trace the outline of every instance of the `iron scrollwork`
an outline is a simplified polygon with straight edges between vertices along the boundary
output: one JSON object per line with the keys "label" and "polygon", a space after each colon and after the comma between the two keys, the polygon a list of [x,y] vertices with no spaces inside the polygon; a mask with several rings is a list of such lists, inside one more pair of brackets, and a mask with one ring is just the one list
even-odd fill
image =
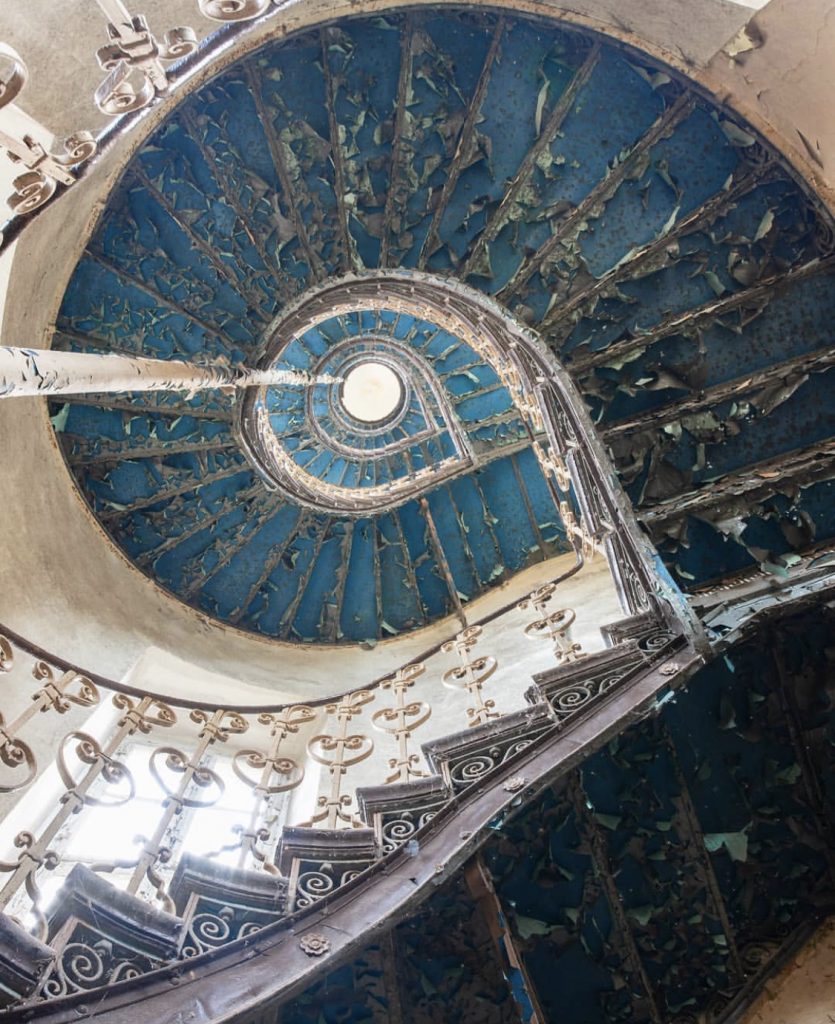
{"label": "iron scrollwork", "polygon": [[[56,150],[49,150],[28,133],[19,138],[0,127],[0,147],[5,149],[10,160],[27,169],[13,180],[14,193],[7,199],[8,206],[15,214],[28,214],[44,204],[55,192],[59,184],[67,186],[74,184],[75,176],[72,169],[90,159],[96,152],[97,144],[92,134],[84,130],[69,136]],[[0,110],[13,103],[28,80],[28,70],[24,61],[13,48],[0,42],[0,62],[6,66],[6,74],[0,74]]]}
{"label": "iron scrollwork", "polygon": [[193,29],[186,27],[173,28],[159,40],[152,34],[143,15],[131,16],[119,0],[99,0],[99,4],[108,19],[107,30],[110,42],[98,50],[96,56],[101,67],[109,73],[94,94],[95,103],[104,114],[119,115],[139,109],[149,104],[157,95],[167,92],[169,83],[163,63],[179,59],[195,51],[198,45],[197,37]]}

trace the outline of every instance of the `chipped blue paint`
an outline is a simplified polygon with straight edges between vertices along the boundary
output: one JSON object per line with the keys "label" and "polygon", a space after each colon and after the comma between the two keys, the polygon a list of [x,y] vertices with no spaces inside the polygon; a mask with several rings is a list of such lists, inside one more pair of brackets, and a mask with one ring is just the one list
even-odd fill
{"label": "chipped blue paint", "polygon": [[[498,34],[495,14],[407,13],[335,25],[270,43],[187,98],[140,149],[107,206],[65,292],[54,342],[57,348],[243,363],[265,344],[268,325],[314,282],[379,265],[385,237],[389,264],[462,277],[498,297],[536,329],[574,376],[601,429],[672,406],[677,400],[829,346],[835,298],[829,273],[810,274],[734,310],[654,335],[669,317],[740,293],[830,251],[816,212],[752,137],[729,134],[725,116],[697,97],[632,165],[628,154],[687,87],[627,54],[580,33],[512,17]],[[327,522],[264,490],[236,444],[232,396],[220,390],[199,395],[115,396],[127,409],[74,401],[53,405],[54,423],[79,486],[117,543],[160,583],[214,615],[270,636],[317,641],[371,641],[425,624],[453,609],[415,501],[383,517]],[[343,341],[361,346],[370,330],[407,348],[450,403],[443,409],[420,379],[401,423],[373,434],[336,420],[323,387],[311,395],[322,429],[364,451],[365,460],[324,450],[306,431],[302,393],[269,391],[270,423],[295,463],[329,484],[363,489],[459,457],[456,429],[476,454],[498,455],[493,463],[427,494],[456,589],[466,600],[566,545],[559,518],[506,388],[468,345],[428,322],[385,310],[334,317],[285,346],[280,357],[291,368],[313,370]],[[778,399],[753,394],[616,437],[611,447],[624,485],[639,508],[833,434],[831,373],[817,372]],[[677,582],[686,588],[835,535],[831,484],[824,480],[765,497],[731,530],[694,516],[658,540],[660,553]],[[577,205],[611,181],[614,188],[559,240]],[[588,71],[552,136],[543,134],[581,67]],[[500,219],[500,202],[535,144],[541,148]],[[458,135],[479,82],[485,91],[469,140]],[[542,243],[555,248],[531,274],[531,258]],[[447,180],[450,184],[432,240],[428,233]],[[410,90],[406,117],[396,109],[403,80]],[[495,39],[498,48],[488,74],[484,63]],[[408,440],[430,427],[435,435],[419,443]],[[713,211],[681,229],[707,203]],[[385,445],[400,446],[383,459],[373,457]],[[659,245],[651,260],[640,248]]]}

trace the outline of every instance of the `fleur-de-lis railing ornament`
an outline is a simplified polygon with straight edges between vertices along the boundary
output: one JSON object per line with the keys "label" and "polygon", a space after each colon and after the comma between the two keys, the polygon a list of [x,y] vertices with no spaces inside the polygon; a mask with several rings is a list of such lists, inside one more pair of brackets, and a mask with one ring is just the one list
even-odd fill
{"label": "fleur-de-lis railing ornament", "polygon": [[[271,798],[299,786],[304,777],[304,768],[293,759],[281,754],[281,748],[288,735],[297,734],[301,725],[313,722],[317,714],[312,708],[302,705],[295,705],[278,713],[263,713],[258,716],[259,724],[270,726],[271,743],[266,753],[253,749],[242,749],[235,754],[232,764],[236,776],[255,793],[256,797],[247,828],[241,831],[239,866],[243,867],[249,855],[266,873],[279,874],[278,869],[268,861],[265,853],[258,848],[258,844],[269,844],[273,838],[272,831],[266,824],[266,811]],[[247,767],[261,772],[255,780],[246,772]]]}
{"label": "fleur-de-lis railing ornament", "polygon": [[[91,133],[82,130],[68,137],[54,150],[49,150],[28,133],[18,136],[3,126],[3,115],[0,115],[0,148],[4,149],[12,162],[27,169],[13,180],[14,193],[7,199],[7,205],[15,214],[27,214],[42,205],[55,193],[58,184],[69,186],[76,180],[72,169],[91,158],[96,151],[97,145]],[[13,48],[4,43],[0,43],[0,86],[0,111],[11,106],[29,79],[25,62]]]}
{"label": "fleur-de-lis railing ornament", "polygon": [[[63,715],[73,706],[92,707],[99,703],[100,695],[94,684],[86,677],[71,671],[66,672],[56,681],[52,668],[43,661],[37,661],[31,671],[36,680],[45,680],[45,684],[32,695],[32,704],[7,726],[0,711],[0,761],[10,769],[24,769],[25,773],[7,782],[0,782],[0,793],[8,793],[22,789],[29,785],[37,775],[37,761],[31,748],[20,736],[21,730],[36,714],[52,710]],[[4,643],[11,655],[11,648],[5,638],[0,637],[0,671],[6,671],[3,650]]]}
{"label": "fleur-de-lis railing ornament", "polygon": [[319,734],[312,737],[307,744],[308,753],[315,761],[328,769],[331,781],[329,794],[318,797],[317,806],[323,808],[301,826],[307,828],[324,822],[324,828],[335,829],[342,823],[354,827],[362,827],[363,823],[357,816],[346,811],[353,799],[352,794],[341,794],[342,782],[348,768],[361,762],[370,756],[374,748],[373,739],[363,734],[349,734],[348,730],[351,720],[360,713],[363,706],[374,700],[374,693],[361,689],[345,696],[337,703],[326,705],[325,710],[328,715],[335,717],[337,726],[336,734]]}
{"label": "fleur-de-lis railing ornament", "polygon": [[407,782],[412,778],[428,777],[428,773],[416,767],[420,761],[418,753],[409,753],[409,744],[413,731],[426,722],[433,712],[430,705],[423,700],[406,702],[406,693],[414,684],[415,680],[425,673],[425,664],[415,663],[398,669],[396,673],[381,683],[382,690],[391,690],[395,701],[394,707],[380,709],[372,714],[372,722],[375,728],[394,736],[398,744],[398,756],[389,759],[388,765],[395,771],[385,779],[385,783]]}
{"label": "fleur-de-lis railing ornament", "polygon": [[200,12],[209,19],[222,22],[234,22],[251,20],[265,13],[272,5],[275,0],[198,0]]}
{"label": "fleur-de-lis railing ornament", "polygon": [[156,95],[166,93],[169,83],[163,63],[179,59],[195,51],[199,43],[195,32],[189,27],[178,27],[167,32],[159,41],[151,32],[143,15],[132,16],[120,0],[96,0],[108,21],[107,30],[110,43],[98,49],[96,56],[101,67],[109,73],[94,94],[95,103],[104,114],[117,115],[139,109],[150,103]]}
{"label": "fleur-de-lis railing ornament", "polygon": [[466,709],[469,727],[475,726],[500,717],[500,713],[495,710],[495,701],[491,699],[484,700],[483,686],[497,669],[497,660],[492,656],[483,656],[472,658],[471,653],[482,633],[481,626],[470,626],[457,634],[455,638],[443,644],[441,650],[447,653],[456,653],[461,661],[461,665],[448,670],[442,676],[443,685],[451,689],[466,690],[474,699],[475,705]]}
{"label": "fleur-de-lis railing ornament", "polygon": [[[151,837],[144,840],[141,852],[134,864],[118,866],[133,866],[133,871],[127,887],[128,893],[135,893],[147,878],[156,897],[169,912],[174,912],[174,904],[166,890],[165,882],[159,869],[171,859],[173,851],[165,841],[173,822],[181,816],[184,808],[202,808],[214,805],[224,793],[225,785],[219,775],[203,763],[207,752],[215,743],[227,741],[232,734],[242,734],[248,727],[247,721],[238,713],[219,709],[210,714],[199,708],[190,712],[190,719],[201,726],[196,746],[188,756],[178,748],[171,746],[157,747],[150,756],[149,765],[151,774],[164,793],[163,810]],[[101,871],[110,866],[98,865]]]}
{"label": "fleur-de-lis railing ornament", "polygon": [[528,624],[524,630],[525,635],[533,639],[546,639],[551,642],[554,654],[560,663],[568,663],[576,661],[584,656],[581,645],[571,639],[571,629],[576,619],[576,613],[571,609],[559,609],[549,612],[548,607],[558,589],[555,583],[546,583],[535,590],[527,597],[517,604],[517,608],[522,611],[532,609],[538,614],[538,618]]}
{"label": "fleur-de-lis railing ornament", "polygon": [[[169,726],[177,720],[170,708],[154,697],[146,696],[137,701],[123,694],[116,694],[113,700],[114,705],[124,711],[107,742],[102,747],[96,739],[85,733],[74,731],[65,736],[58,749],[56,764],[60,778],[65,788],[58,800],[58,808],[36,837],[30,832],[22,832],[15,838],[15,845],[22,850],[16,862],[0,862],[0,872],[11,875],[0,891],[0,908],[5,907],[23,885],[32,901],[32,914],[35,920],[35,932],[38,938],[45,939],[47,932],[47,921],[40,904],[41,899],[36,876],[41,868],[52,870],[61,862],[58,854],[50,846],[71,817],[87,806],[121,806],[134,793],[134,783],[130,772],[115,756],[121,745],[138,731],[149,732],[155,726]],[[74,757],[82,767],[80,772],[69,765],[68,757]],[[95,783],[103,783],[96,792],[91,790]]]}

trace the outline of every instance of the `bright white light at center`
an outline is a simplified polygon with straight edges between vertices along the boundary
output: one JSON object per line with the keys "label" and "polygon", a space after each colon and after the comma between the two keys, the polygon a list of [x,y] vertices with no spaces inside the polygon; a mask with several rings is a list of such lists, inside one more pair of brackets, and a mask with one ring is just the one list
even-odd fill
{"label": "bright white light at center", "polygon": [[378,362],[368,361],[356,366],[345,375],[342,392],[342,401],[347,412],[357,420],[370,423],[376,422],[389,416],[397,409],[402,393],[402,385],[397,375],[387,366]]}

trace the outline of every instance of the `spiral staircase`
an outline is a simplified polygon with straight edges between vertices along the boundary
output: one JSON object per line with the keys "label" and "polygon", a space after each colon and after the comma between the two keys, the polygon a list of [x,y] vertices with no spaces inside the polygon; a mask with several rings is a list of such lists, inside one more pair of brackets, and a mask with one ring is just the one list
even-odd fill
{"label": "spiral staircase", "polygon": [[[4,600],[0,666],[14,685],[0,720],[5,855],[0,850],[0,1020],[321,1024],[326,1021],[717,1024],[739,1020],[755,994],[834,907],[832,630],[835,236],[831,212],[771,141],[676,68],[586,24],[505,8],[431,6],[312,16],[303,28],[266,0],[199,0],[216,29],[200,43],[183,29],[148,57],[147,25],[117,21],[97,103],[105,113],[126,112],[98,140],[106,182],[81,144],[18,178],[2,245],[61,245],[59,211],[94,195],[39,341],[68,367],[61,393],[28,353],[46,414],[25,428],[57,448],[80,511],[126,584],[104,599],[119,606],[142,592],[189,635],[122,676],[76,655],[72,638],[46,647],[21,610]],[[80,354],[170,365],[171,383],[129,391],[70,386]],[[215,637],[242,655],[237,688],[229,667],[214,677]],[[223,375],[223,385],[185,390],[173,382],[190,367]],[[275,697],[273,664],[290,696]]]}

